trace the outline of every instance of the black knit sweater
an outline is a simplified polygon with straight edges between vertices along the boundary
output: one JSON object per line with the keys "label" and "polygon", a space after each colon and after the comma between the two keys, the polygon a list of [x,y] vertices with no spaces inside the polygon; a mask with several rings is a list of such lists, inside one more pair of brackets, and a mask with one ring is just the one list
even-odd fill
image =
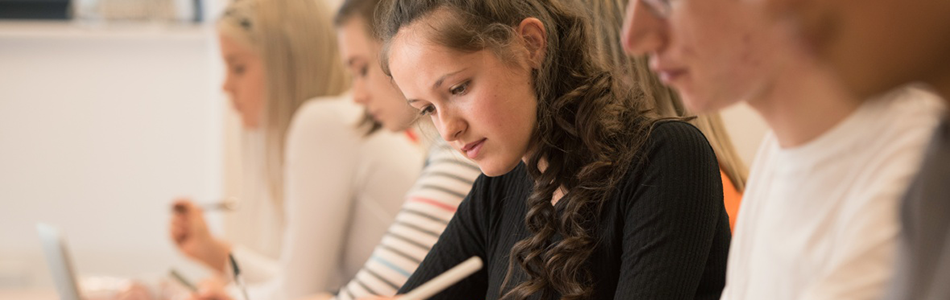
{"label": "black knit sweater", "polygon": [[[596,235],[597,245],[586,266],[594,277],[594,299],[719,299],[725,280],[726,259],[731,236],[728,219],[723,205],[721,180],[716,157],[701,132],[687,123],[672,121],[658,124],[641,151],[645,157],[631,167],[625,177],[604,204]],[[498,177],[481,176],[432,250],[399,292],[407,292],[472,256],[479,256],[485,263],[484,269],[430,299],[497,299],[507,271],[510,250],[515,243],[531,235],[524,225],[527,208],[525,202],[534,185],[522,164],[509,173]],[[524,278],[520,268],[515,266],[515,278]]]}

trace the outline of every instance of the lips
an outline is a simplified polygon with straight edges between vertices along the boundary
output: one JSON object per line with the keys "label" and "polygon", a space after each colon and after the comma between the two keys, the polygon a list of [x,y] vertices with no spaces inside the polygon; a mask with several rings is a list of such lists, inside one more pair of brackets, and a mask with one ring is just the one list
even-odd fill
{"label": "lips", "polygon": [[666,61],[662,61],[656,56],[652,56],[650,62],[650,68],[655,72],[656,72],[660,80],[666,85],[670,85],[688,73],[686,68],[676,66],[672,63]]}
{"label": "lips", "polygon": [[459,150],[463,152],[471,159],[475,159],[478,155],[482,146],[486,140],[486,138],[484,138],[477,141],[470,143],[467,144]]}

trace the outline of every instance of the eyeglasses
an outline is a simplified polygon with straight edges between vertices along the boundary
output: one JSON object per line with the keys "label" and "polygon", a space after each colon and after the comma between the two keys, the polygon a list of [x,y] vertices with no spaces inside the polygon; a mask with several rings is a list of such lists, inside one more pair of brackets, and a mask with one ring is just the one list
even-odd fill
{"label": "eyeglasses", "polygon": [[671,0],[640,0],[656,17],[663,19],[668,19],[672,11]]}

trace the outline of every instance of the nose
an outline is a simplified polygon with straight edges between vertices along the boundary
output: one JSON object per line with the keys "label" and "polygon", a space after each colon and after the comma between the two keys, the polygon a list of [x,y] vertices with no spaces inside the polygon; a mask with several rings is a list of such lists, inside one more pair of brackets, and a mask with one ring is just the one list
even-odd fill
{"label": "nose", "polygon": [[353,99],[355,103],[366,106],[368,104],[370,99],[370,95],[366,87],[365,81],[361,79],[354,79],[352,82],[353,86],[352,90],[353,94]]}
{"label": "nose", "polygon": [[629,3],[625,14],[623,28],[621,35],[622,44],[624,49],[628,54],[637,56],[657,52],[665,45],[666,41],[665,32],[667,25],[666,20],[662,19],[651,13],[647,7],[639,0],[634,0]]}
{"label": "nose", "polygon": [[221,87],[222,91],[228,94],[233,94],[233,89],[234,85],[232,75],[228,74],[223,82]]}
{"label": "nose", "polygon": [[240,111],[241,108],[238,102],[237,94],[235,88],[236,85],[231,75],[227,75],[222,85],[222,90],[228,97],[233,108]]}
{"label": "nose", "polygon": [[446,142],[451,142],[457,140],[462,136],[467,128],[467,123],[463,118],[453,111],[443,109],[438,111],[435,123],[440,134]]}

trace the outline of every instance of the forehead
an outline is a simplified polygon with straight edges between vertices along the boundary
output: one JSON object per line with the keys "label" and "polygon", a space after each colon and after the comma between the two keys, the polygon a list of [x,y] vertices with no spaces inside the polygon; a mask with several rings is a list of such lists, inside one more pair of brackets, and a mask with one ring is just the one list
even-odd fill
{"label": "forehead", "polygon": [[373,52],[370,46],[372,43],[371,38],[366,30],[367,30],[365,23],[362,19],[358,20],[355,17],[350,19],[336,29],[340,40],[340,46],[345,53],[345,55],[349,55],[357,53]]}
{"label": "forehead", "polygon": [[240,57],[256,57],[257,53],[247,43],[240,39],[235,37],[231,34],[223,32],[218,32],[219,40],[222,53],[225,55],[237,58]]}
{"label": "forehead", "polygon": [[427,36],[425,25],[416,22],[401,29],[392,40],[389,48],[388,59],[391,68],[394,74],[405,67],[409,67],[414,71],[418,71],[422,72],[434,69],[441,69],[450,65],[454,66],[465,61],[461,59],[465,54],[433,42]]}

